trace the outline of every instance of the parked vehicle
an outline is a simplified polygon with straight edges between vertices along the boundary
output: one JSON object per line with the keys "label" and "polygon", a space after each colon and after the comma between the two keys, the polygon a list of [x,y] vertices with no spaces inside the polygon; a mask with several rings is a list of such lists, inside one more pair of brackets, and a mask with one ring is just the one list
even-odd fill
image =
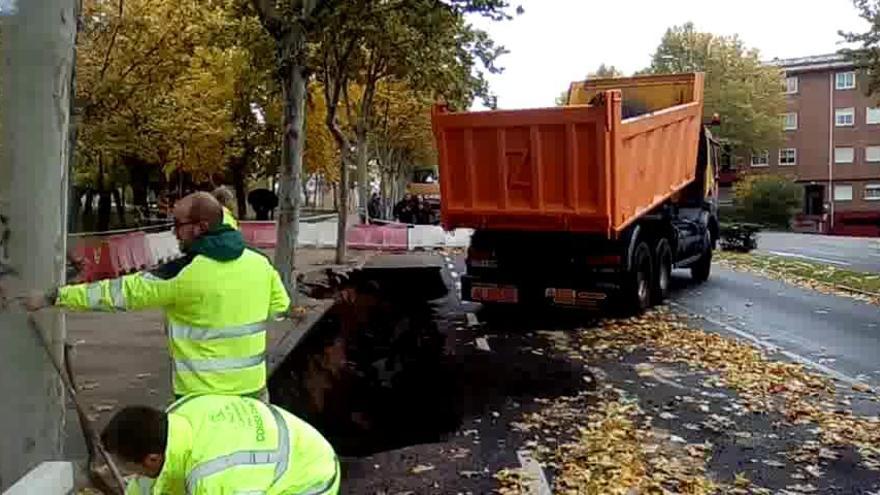
{"label": "parked vehicle", "polygon": [[668,294],[672,268],[689,268],[694,279],[701,282],[710,276],[712,253],[718,236],[716,169],[719,146],[702,122],[703,98],[702,73],[595,80],[572,83],[566,106],[543,109],[450,113],[439,107],[432,115],[439,157],[443,226],[448,230],[461,227],[475,228],[467,258],[467,274],[462,279],[463,298],[486,303],[546,302],[569,306],[596,306],[615,299],[628,311],[637,312],[663,300]]}

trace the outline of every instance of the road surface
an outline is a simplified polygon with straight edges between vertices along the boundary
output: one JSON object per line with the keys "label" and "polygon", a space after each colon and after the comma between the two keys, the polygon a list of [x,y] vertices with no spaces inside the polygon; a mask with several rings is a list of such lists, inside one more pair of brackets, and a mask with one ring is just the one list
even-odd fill
{"label": "road surface", "polygon": [[789,233],[761,232],[758,239],[758,250],[761,252],[832,265],[838,267],[858,271],[880,272],[880,239],[847,237]]}
{"label": "road surface", "polygon": [[[736,423],[726,432],[693,431],[691,426],[704,423],[707,416],[681,402],[684,395],[705,396],[700,407],[723,416],[740,400],[733,391],[722,388],[706,389],[704,373],[694,373],[686,367],[664,371],[675,378],[652,383],[634,371],[641,366],[658,366],[652,359],[637,355],[586,364],[555,356],[543,337],[550,333],[564,339],[580,328],[589,328],[601,321],[601,315],[563,316],[532,311],[505,311],[490,318],[476,305],[459,302],[456,294],[442,302],[438,315],[456,343],[450,380],[457,382],[455,391],[438,391],[443,400],[461,403],[459,426],[432,439],[356,457],[344,456],[345,492],[355,494],[395,493],[492,493],[498,486],[493,474],[506,467],[528,467],[527,471],[552,484],[554,475],[522,455],[524,446],[534,445],[535,438],[509,426],[550,403],[584,391],[584,374],[599,373],[598,386],[613,386],[637,398],[646,414],[654,414],[656,427],[692,444],[707,442],[715,449],[706,464],[710,477],[729,484],[738,473],[745,473],[751,481],[778,494],[790,487],[813,485],[816,493],[872,493],[880,489],[880,473],[858,464],[859,455],[842,448],[836,461],[821,461],[821,476],[814,477],[785,455],[816,438],[816,430],[792,425],[777,414],[734,416]],[[880,308],[843,297],[824,295],[744,273],[733,272],[716,266],[708,283],[694,287],[685,272],[675,274],[671,310],[692,317],[695,326],[769,348],[773,359],[799,362],[836,380],[843,394],[852,394],[850,384],[860,382],[880,388]],[[444,256],[446,283],[454,291],[463,268],[462,256]],[[877,415],[877,404],[862,396],[848,395],[846,401],[859,414]],[[428,412],[437,406],[421,400],[402,416],[425,419],[425,429],[432,429]],[[656,418],[661,412],[678,419],[666,421]],[[542,493],[539,482],[530,493]]]}

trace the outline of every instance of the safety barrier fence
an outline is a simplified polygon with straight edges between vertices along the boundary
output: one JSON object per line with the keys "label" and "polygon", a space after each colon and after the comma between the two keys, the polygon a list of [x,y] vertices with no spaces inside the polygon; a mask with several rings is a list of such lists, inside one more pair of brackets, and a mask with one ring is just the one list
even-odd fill
{"label": "safety barrier fence", "polygon": [[[162,230],[158,232],[128,231],[120,233],[79,235],[69,237],[69,257],[77,265],[80,281],[91,281],[113,277],[147,268],[169,261],[181,255],[177,240],[171,230]],[[379,225],[355,225],[348,228],[346,234],[348,248],[356,249],[390,251],[425,250],[445,248],[463,248],[469,245],[471,233],[470,229],[458,229],[452,232],[444,232],[440,226],[393,224]],[[303,247],[332,248],[337,244],[337,225],[335,221],[309,222],[300,223],[298,245]],[[277,228],[275,222],[245,221],[240,223],[240,228],[247,244],[258,248],[271,249],[277,245]]]}

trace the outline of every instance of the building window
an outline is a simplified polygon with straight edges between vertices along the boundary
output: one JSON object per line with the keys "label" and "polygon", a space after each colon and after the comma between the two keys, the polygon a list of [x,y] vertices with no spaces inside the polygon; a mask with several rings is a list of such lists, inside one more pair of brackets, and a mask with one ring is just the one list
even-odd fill
{"label": "building window", "polygon": [[765,167],[769,165],[769,151],[765,151],[758,153],[751,155],[751,167]]}
{"label": "building window", "polygon": [[842,90],[851,89],[855,88],[855,72],[849,71],[851,72],[845,72],[837,73],[835,79],[835,88],[838,90]]}
{"label": "building window", "polygon": [[853,196],[853,185],[834,185],[834,201],[848,201],[852,200]]}
{"label": "building window", "polygon": [[866,124],[880,124],[880,107],[867,107],[866,110]]}
{"label": "building window", "polygon": [[785,81],[786,89],[785,94],[798,94],[798,77],[794,76],[786,77]]}
{"label": "building window", "polygon": [[783,130],[796,130],[798,127],[798,114],[794,112],[790,113],[786,113],[782,115],[783,125]]}
{"label": "building window", "polygon": [[787,148],[785,149],[780,149],[779,152],[779,162],[778,162],[780,166],[792,166],[796,165],[797,159],[797,150],[793,148]]}
{"label": "building window", "polygon": [[880,184],[866,184],[864,190],[864,200],[880,200]]}
{"label": "building window", "polygon": [[880,162],[880,146],[867,146],[865,149],[865,162]]}
{"label": "building window", "polygon": [[854,148],[850,147],[836,147],[834,150],[834,162],[840,164],[844,164],[853,163],[854,159]]}
{"label": "building window", "polygon": [[845,127],[854,125],[855,117],[855,112],[854,108],[850,107],[851,108],[841,108],[835,110],[835,127]]}

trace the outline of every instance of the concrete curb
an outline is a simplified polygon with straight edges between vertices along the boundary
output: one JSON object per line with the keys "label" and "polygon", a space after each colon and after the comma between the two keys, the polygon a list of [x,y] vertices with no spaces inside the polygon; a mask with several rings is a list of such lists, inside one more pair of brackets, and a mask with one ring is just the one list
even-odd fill
{"label": "concrete curb", "polygon": [[46,495],[66,495],[73,492],[74,486],[74,467],[72,462],[54,461],[52,462],[44,462],[38,465],[3,493],[3,495],[31,495],[35,494]]}
{"label": "concrete curb", "polygon": [[295,320],[286,320],[281,323],[286,324],[293,324],[293,328],[286,332],[277,344],[268,350],[267,360],[268,372],[270,378],[274,373],[282,364],[286,358],[324,316],[335,303],[335,299],[321,299],[319,300],[313,300],[308,303],[310,306],[305,314],[301,319]]}

